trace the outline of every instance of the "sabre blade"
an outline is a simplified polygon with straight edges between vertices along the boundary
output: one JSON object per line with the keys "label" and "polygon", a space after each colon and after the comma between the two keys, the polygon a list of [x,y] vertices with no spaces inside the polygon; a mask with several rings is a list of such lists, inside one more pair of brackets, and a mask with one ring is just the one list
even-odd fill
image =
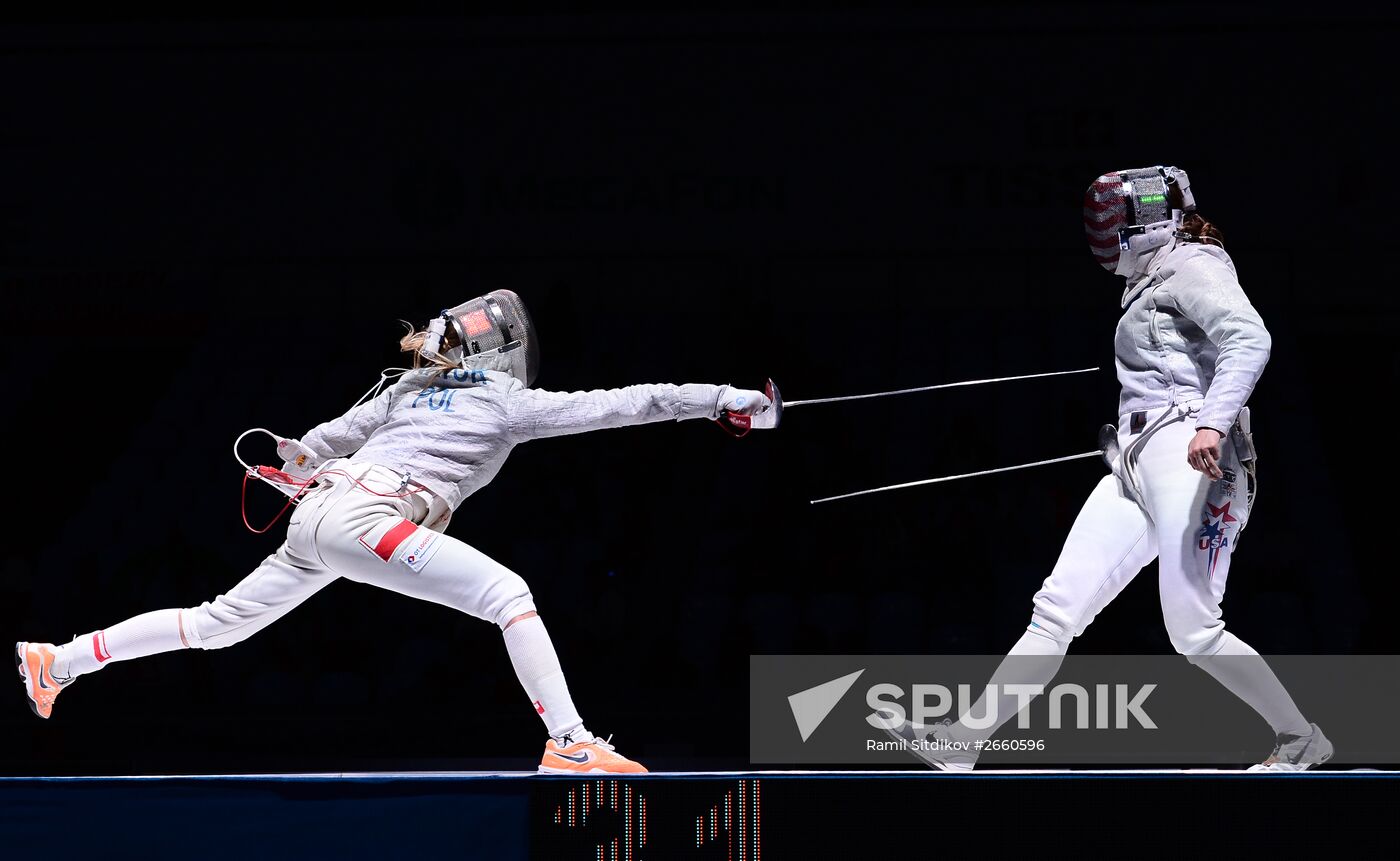
{"label": "sabre blade", "polygon": [[1072,370],[1001,377],[941,384],[883,392],[846,396],[789,401],[784,404],[785,408],[791,408],[796,406],[876,398],[958,387],[963,387],[1002,382],[1087,373],[1098,371],[1099,367]]}
{"label": "sabre blade", "polygon": [[1103,450],[1097,450],[1073,455],[1017,465],[986,470],[971,473],[947,476],[868,489],[845,494],[812,500],[811,505],[892,490],[945,482],[1030,468],[1074,460],[1102,456]]}

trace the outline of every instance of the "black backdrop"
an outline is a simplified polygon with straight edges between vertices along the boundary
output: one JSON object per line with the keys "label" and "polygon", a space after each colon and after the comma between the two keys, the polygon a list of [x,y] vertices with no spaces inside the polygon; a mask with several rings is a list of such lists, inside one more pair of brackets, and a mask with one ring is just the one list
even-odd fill
{"label": "black backdrop", "polygon": [[[258,424],[292,436],[346,408],[396,356],[397,324],[501,285],[524,295],[543,334],[542,388],[577,389],[660,381],[779,382],[790,399],[1099,364],[1099,374],[792,412],[779,432],[735,442],[707,423],[651,426],[530,444],[459,510],[450,531],[523,574],[532,585],[587,723],[654,768],[737,767],[746,763],[747,654],[772,652],[1002,652],[1017,638],[1075,512],[1103,469],[1092,460],[811,508],[806,500],[848,490],[1085,451],[1116,410],[1111,341],[1121,283],[1095,267],[1081,239],[1080,194],[1097,173],[1159,162],[1186,166],[1204,213],[1222,227],[1246,288],[1274,334],[1275,354],[1254,399],[1264,487],[1224,605],[1231,628],[1265,653],[1393,652],[1394,565],[1388,556],[1391,390],[1396,382],[1391,133],[1395,20],[1263,10],[985,5],[964,12],[825,8],[800,14],[580,12],[561,7],[443,17],[224,17],[13,20],[0,34],[3,334],[8,499],[0,578],[0,628],[10,639],[63,640],[152,608],[194,605],[230,587],[278,544],[281,528],[253,537],[240,524],[232,437]],[[531,767],[543,738],[492,626],[435,606],[342,582],[235,649],[161,655],[83,678],[44,724],[28,714],[15,684],[0,715],[5,773]],[[1169,652],[1149,568],[1075,645],[1085,651]],[[275,493],[255,488],[254,520],[275,511]]]}

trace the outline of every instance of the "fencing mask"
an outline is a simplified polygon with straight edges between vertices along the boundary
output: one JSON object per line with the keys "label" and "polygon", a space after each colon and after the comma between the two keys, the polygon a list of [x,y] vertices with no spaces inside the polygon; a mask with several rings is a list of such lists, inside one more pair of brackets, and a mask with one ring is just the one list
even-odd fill
{"label": "fencing mask", "polygon": [[539,350],[537,337],[527,310],[517,294],[509,290],[497,290],[441,312],[440,316],[429,322],[425,341],[419,353],[428,359],[443,355],[459,367],[503,370],[511,374],[529,386],[533,384],[539,370]]}
{"label": "fencing mask", "polygon": [[1095,258],[1106,270],[1131,278],[1158,249],[1168,244],[1178,232],[1183,214],[1196,209],[1187,172],[1176,167],[1160,166],[1114,172],[1098,177],[1085,192],[1083,215],[1088,242]]}

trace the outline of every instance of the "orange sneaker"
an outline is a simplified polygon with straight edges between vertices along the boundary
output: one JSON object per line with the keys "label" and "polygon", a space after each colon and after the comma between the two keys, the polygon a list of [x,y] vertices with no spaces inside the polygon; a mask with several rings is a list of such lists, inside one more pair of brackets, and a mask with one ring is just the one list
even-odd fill
{"label": "orange sneaker", "polygon": [[60,682],[52,676],[51,671],[55,656],[53,644],[18,642],[16,646],[16,660],[18,671],[24,683],[31,710],[38,716],[45,719],[50,718],[54,701],[60,692],[69,682]]}
{"label": "orange sneaker", "polygon": [[571,743],[561,746],[552,737],[547,743],[538,772],[556,774],[598,773],[646,773],[647,769],[615,752],[615,748],[610,745],[610,736],[606,740],[597,738],[584,742]]}

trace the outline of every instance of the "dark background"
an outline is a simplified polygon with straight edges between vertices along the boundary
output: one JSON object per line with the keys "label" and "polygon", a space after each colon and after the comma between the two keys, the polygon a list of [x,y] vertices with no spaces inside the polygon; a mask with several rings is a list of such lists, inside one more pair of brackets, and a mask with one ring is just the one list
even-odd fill
{"label": "dark background", "polygon": [[[1304,16],[1230,6],[1145,8],[998,4],[960,11],[822,9],[803,12],[582,12],[560,5],[401,17],[219,15],[11,20],[0,33],[0,250],[8,497],[0,576],[0,628],[9,639],[62,641],[152,608],[195,605],[232,586],[278,544],[284,527],[253,537],[241,525],[233,436],[254,425],[293,435],[346,409],[397,356],[399,325],[498,286],[522,293],[543,335],[542,388],[578,389],[670,380],[760,385],[771,374],[792,400],[1099,364],[1098,374],[792,411],[780,431],[735,442],[706,422],[650,426],[530,444],[458,511],[450,530],[530,581],[588,725],[655,769],[740,767],[747,763],[747,654],[789,652],[1001,653],[1015,641],[1080,503],[1104,470],[1093,460],[814,507],[815,496],[1086,451],[1117,410],[1111,339],[1122,283],[1094,265],[1081,236],[1080,195],[1098,173],[1161,162],[1188,168],[1202,212],[1223,229],[1243,284],[1274,334],[1274,356],[1253,400],[1263,489],[1224,604],[1230,628],[1264,653],[1393,653],[1397,586],[1389,553],[1391,392],[1396,383],[1392,124],[1396,22],[1329,9]],[[15,683],[0,714],[4,774],[533,767],[544,738],[490,624],[347,581],[322,593],[275,626],[230,650],[165,654],[83,678],[45,724],[29,715]],[[1168,653],[1151,568],[1074,645],[1079,651]],[[253,520],[266,521],[279,498],[257,486]]]}

